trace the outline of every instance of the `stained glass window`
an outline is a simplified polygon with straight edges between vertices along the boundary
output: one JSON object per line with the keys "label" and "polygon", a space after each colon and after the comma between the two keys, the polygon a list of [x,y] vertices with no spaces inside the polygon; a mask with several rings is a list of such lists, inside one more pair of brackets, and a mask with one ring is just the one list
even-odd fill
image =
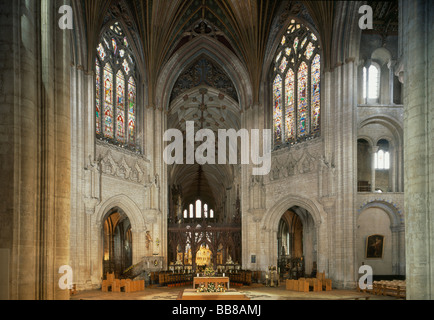
{"label": "stained glass window", "polygon": [[112,43],[114,55],[118,54],[117,53],[117,49],[118,49],[117,45],[117,41],[114,39],[112,39]]}
{"label": "stained glass window", "polygon": [[292,69],[289,69],[285,82],[285,87],[286,105],[285,103],[286,113],[285,115],[286,125],[285,129],[286,133],[286,140],[292,140],[295,136],[295,126],[294,103],[294,99],[295,75]]}
{"label": "stained glass window", "polygon": [[98,60],[96,60],[96,130],[97,134],[101,134],[101,84],[101,73],[100,66]]}
{"label": "stained glass window", "polygon": [[136,118],[137,104],[136,67],[134,57],[125,35],[119,23],[114,23],[103,35],[97,48],[96,64],[95,69],[95,86],[96,124],[95,128],[97,137],[101,139],[117,145],[124,146],[136,151],[136,129],[137,131]]}
{"label": "stained glass window", "polygon": [[117,85],[117,89],[116,96],[117,101],[116,120],[117,125],[116,126],[116,137],[118,141],[125,142],[125,82],[123,73],[119,69],[116,80]]}
{"label": "stained glass window", "polygon": [[103,45],[100,43],[97,49],[97,51],[99,55],[101,60],[104,61],[106,55]]}
{"label": "stained glass window", "polygon": [[321,78],[321,61],[320,56],[318,53],[313,60],[311,70],[311,96],[312,94],[311,101],[311,132],[318,132],[320,129],[320,120],[321,92],[320,88]]}
{"label": "stained glass window", "polygon": [[[275,61],[273,81],[273,118],[274,140],[276,146],[286,143],[296,143],[304,140],[310,137],[315,137],[320,134],[321,90],[321,57],[320,52],[321,48],[317,37],[304,25],[292,20],[278,48]],[[282,57],[282,52],[286,54]]]}
{"label": "stained glass window", "polygon": [[298,73],[298,128],[298,132],[299,136],[304,136],[307,132],[307,120],[308,96],[307,92],[308,88],[307,84],[308,80],[308,69],[307,64],[303,61],[300,66]]}
{"label": "stained glass window", "polygon": [[285,56],[282,60],[282,62],[280,68],[280,69],[282,73],[286,70],[286,65],[287,67],[288,62],[286,57]]}
{"label": "stained glass window", "polygon": [[311,42],[310,42],[307,47],[306,52],[306,56],[307,60],[310,60],[311,56],[312,57],[314,49],[316,48],[314,47],[313,46]]}
{"label": "stained glass window", "polygon": [[274,87],[273,91],[274,101],[274,138],[276,142],[281,142],[282,138],[282,79],[280,75],[277,75],[274,82]]}
{"label": "stained glass window", "polygon": [[299,44],[299,40],[297,37],[294,41],[294,49],[296,53]]}
{"label": "stained glass window", "polygon": [[104,71],[104,119],[103,123],[104,127],[104,136],[107,138],[113,138],[113,80],[113,74],[111,69],[110,64],[106,64]]}
{"label": "stained glass window", "polygon": [[281,51],[277,56],[276,61],[276,63],[280,60],[282,53]]}
{"label": "stained glass window", "polygon": [[128,131],[130,144],[134,144],[135,140],[135,133],[136,123],[135,119],[136,101],[136,88],[135,83],[133,78],[131,77],[129,81],[128,88]]}

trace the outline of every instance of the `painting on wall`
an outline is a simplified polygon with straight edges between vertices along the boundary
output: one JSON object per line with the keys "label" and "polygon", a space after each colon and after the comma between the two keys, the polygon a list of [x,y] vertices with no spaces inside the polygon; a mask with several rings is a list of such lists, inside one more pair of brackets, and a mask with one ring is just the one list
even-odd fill
{"label": "painting on wall", "polygon": [[372,235],[367,237],[366,246],[366,258],[371,259],[379,259],[383,258],[384,241],[384,237],[385,236],[376,234],[377,235]]}

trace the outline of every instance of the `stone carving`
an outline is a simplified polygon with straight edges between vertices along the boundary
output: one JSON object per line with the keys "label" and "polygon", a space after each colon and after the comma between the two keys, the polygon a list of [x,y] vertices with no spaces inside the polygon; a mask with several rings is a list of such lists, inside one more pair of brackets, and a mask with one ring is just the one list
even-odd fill
{"label": "stone carving", "polygon": [[319,189],[319,193],[320,197],[333,197],[335,194],[335,188],[334,177],[336,169],[334,164],[327,161],[325,156],[323,155],[319,158],[318,167]]}
{"label": "stone carving", "polygon": [[309,173],[314,172],[315,164],[316,159],[310,155],[308,151],[306,151],[299,160],[299,173],[301,174],[305,174]]}
{"label": "stone carving", "polygon": [[[278,164],[275,164],[272,169],[271,172],[270,180],[275,181],[275,180],[279,180],[280,178],[280,169]],[[278,161],[274,162],[277,163],[277,162]]]}
{"label": "stone carving", "polygon": [[106,155],[100,158],[100,163],[101,173],[115,177],[120,179],[134,182],[144,184],[145,182],[145,176],[144,172],[142,168],[139,164],[138,159],[132,167],[127,162],[127,161],[124,155],[118,163],[114,158],[111,151],[108,151]]}
{"label": "stone carving", "polygon": [[292,155],[290,155],[290,159],[287,164],[285,170],[286,168],[287,177],[289,177],[295,175],[296,172],[295,172],[297,164],[297,162]]}
{"label": "stone carving", "polygon": [[[284,156],[277,156],[273,158],[271,170],[269,176],[269,181],[276,181],[280,179],[289,177],[293,176],[297,174],[304,174],[313,173],[318,170],[317,159],[314,157],[306,150],[302,154],[297,160],[291,152],[284,160]],[[285,165],[281,165],[282,162]]]}

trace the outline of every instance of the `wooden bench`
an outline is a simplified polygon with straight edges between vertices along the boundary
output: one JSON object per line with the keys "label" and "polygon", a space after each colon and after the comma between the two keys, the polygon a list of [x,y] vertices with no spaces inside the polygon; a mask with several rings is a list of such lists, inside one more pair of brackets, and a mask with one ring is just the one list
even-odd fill
{"label": "wooden bench", "polygon": [[300,292],[309,292],[309,282],[304,279],[300,279],[298,280],[286,280],[286,290]]}
{"label": "wooden bench", "polygon": [[325,279],[325,272],[321,273],[318,273],[316,278],[301,278],[297,280],[286,280],[286,289],[290,291],[305,292],[314,291],[312,292],[331,291],[332,289],[332,279]]}
{"label": "wooden bench", "polygon": [[102,280],[102,292],[115,292],[119,293],[122,292],[129,293],[143,291],[145,290],[145,280],[136,280],[134,281],[130,279],[115,279],[114,274],[107,274],[107,280]]}
{"label": "wooden bench", "polygon": [[406,294],[406,285],[405,281],[396,280],[390,281],[386,281],[382,280],[384,281],[375,281],[374,280],[372,293],[376,295],[391,296],[393,296],[399,298],[404,298],[405,300]]}
{"label": "wooden bench", "polygon": [[113,281],[114,283],[115,277],[114,273],[107,273],[106,277],[107,279],[102,281],[102,290],[103,292],[107,292],[112,291]]}
{"label": "wooden bench", "polygon": [[145,281],[143,280],[131,281],[133,280],[126,280],[125,283],[125,291],[126,293],[130,293],[144,291],[145,289]]}

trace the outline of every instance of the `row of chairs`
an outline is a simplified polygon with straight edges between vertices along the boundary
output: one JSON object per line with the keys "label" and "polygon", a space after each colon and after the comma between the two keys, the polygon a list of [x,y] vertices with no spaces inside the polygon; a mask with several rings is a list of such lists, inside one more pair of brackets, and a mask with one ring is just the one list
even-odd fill
{"label": "row of chairs", "polygon": [[315,274],[317,278],[300,278],[297,280],[286,280],[286,289],[290,291],[307,292],[311,291],[315,292],[328,291],[332,291],[332,280],[325,277],[325,272]]}
{"label": "row of chairs", "polygon": [[406,282],[403,280],[394,280],[390,281],[383,280],[379,281],[374,281],[372,288],[368,288],[361,290],[357,282],[357,289],[359,292],[363,292],[372,294],[376,295],[391,296],[404,299],[406,298]]}
{"label": "row of chairs", "polygon": [[231,286],[244,286],[242,285],[250,286],[252,283],[252,271],[246,271],[242,270],[235,273],[229,273],[228,275],[230,279]]}
{"label": "row of chairs", "polygon": [[193,284],[193,275],[191,274],[175,274],[171,272],[163,272],[159,273],[159,285],[162,286],[175,287],[184,286],[188,286]]}

